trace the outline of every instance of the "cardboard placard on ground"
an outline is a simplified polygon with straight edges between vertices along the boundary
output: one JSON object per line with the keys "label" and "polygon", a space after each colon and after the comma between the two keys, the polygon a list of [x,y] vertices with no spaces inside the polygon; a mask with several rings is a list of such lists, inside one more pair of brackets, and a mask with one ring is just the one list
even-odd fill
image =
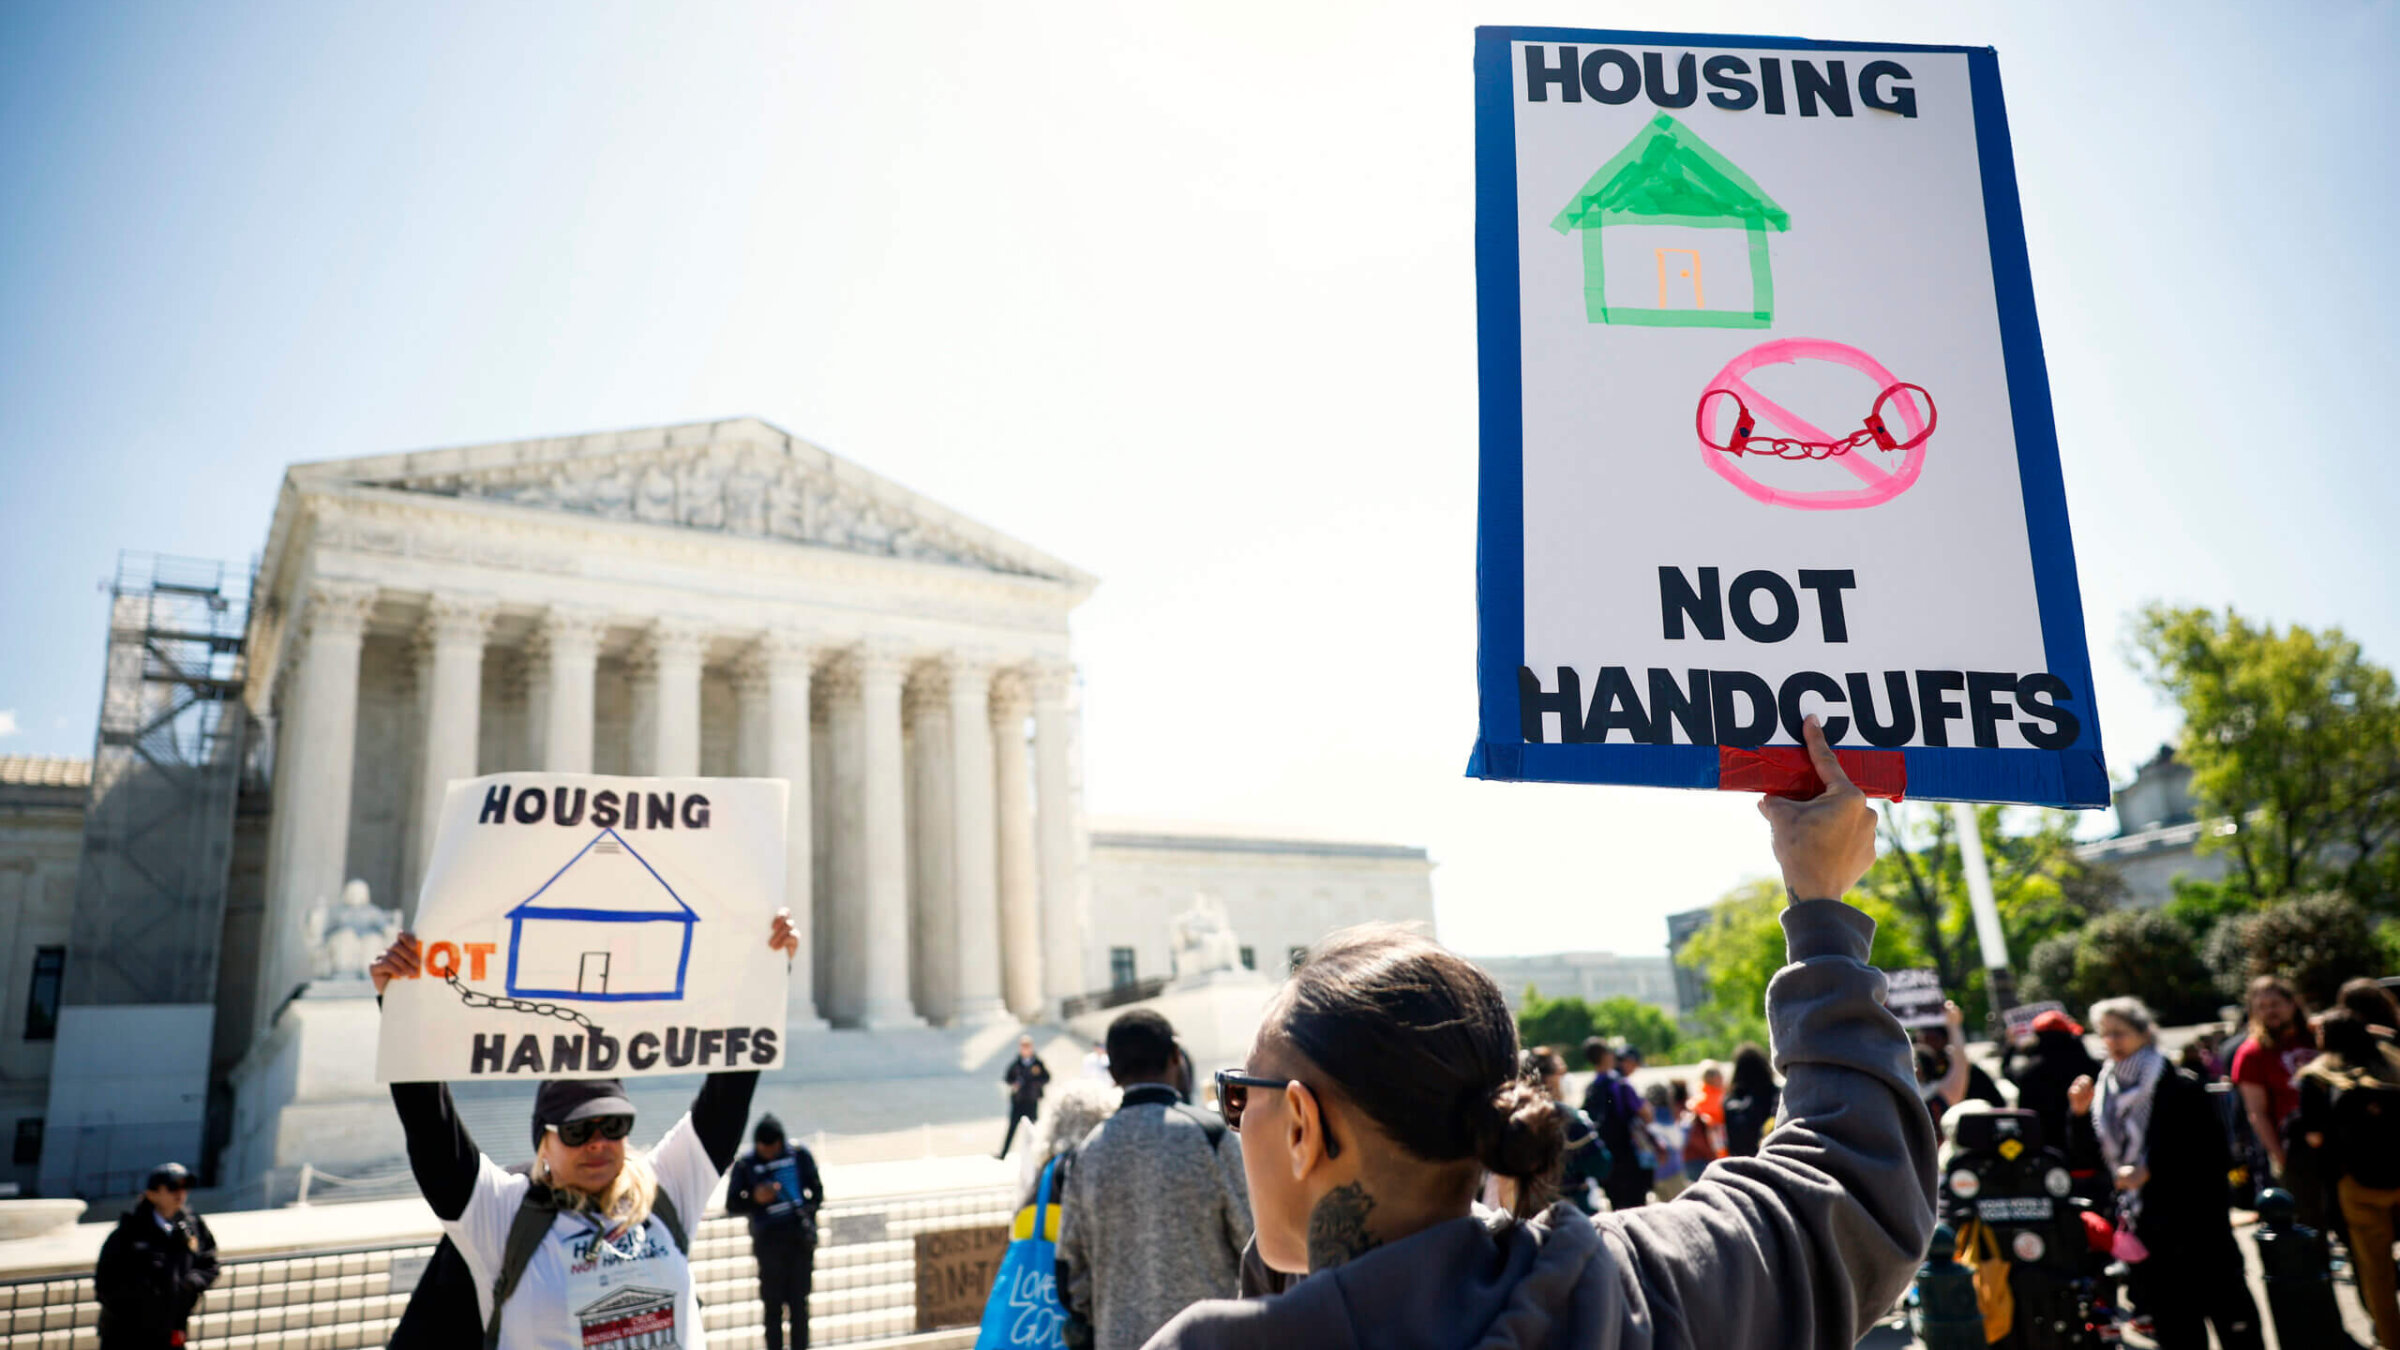
{"label": "cardboard placard on ground", "polygon": [[1816,713],[1862,787],[1878,795],[2095,807],[2109,800],[2059,457],[1996,56],[1988,49],[1490,26],[1476,32],[1477,242],[1481,417],[1479,733],[1468,772],[1488,778],[1804,792],[1815,779],[1797,745],[1805,716]]}
{"label": "cardboard placard on ground", "polygon": [[975,1324],[981,1321],[1010,1239],[1007,1225],[920,1232],[914,1236],[917,1332]]}
{"label": "cardboard placard on ground", "polygon": [[1910,968],[1886,972],[1887,988],[1886,1005],[1903,1027],[1912,1030],[1946,1025],[1945,998],[1939,971],[1931,968]]}
{"label": "cardboard placard on ground", "polygon": [[385,993],[377,1065],[379,1081],[620,1077],[774,1067],[782,1061],[788,962],[768,945],[774,914],[784,903],[787,783],[765,779],[646,778],[507,772],[449,784],[415,920],[425,974],[392,982]]}

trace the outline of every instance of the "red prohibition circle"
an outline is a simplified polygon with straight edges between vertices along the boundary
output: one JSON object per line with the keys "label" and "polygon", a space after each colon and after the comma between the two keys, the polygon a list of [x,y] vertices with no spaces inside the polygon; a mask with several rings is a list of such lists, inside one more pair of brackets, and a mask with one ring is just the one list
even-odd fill
{"label": "red prohibition circle", "polygon": [[[1845,344],[1820,339],[1792,338],[1763,343],[1733,358],[1702,391],[1695,413],[1695,431],[1704,464],[1746,495],[1765,504],[1800,510],[1840,510],[1877,506],[1909,490],[1922,471],[1926,448],[1939,419],[1931,394],[1920,385],[1901,380],[1869,354]],[[1818,430],[1748,385],[1747,376],[1763,366],[1803,361],[1824,361],[1856,370],[1873,380],[1879,392],[1860,430],[1838,438]],[[1738,461],[1746,456],[1820,460],[1831,459],[1861,482],[1858,488],[1793,491],[1757,482]],[[1712,438],[1708,423],[1719,394],[1734,399],[1736,420],[1731,437],[1721,443]],[[1900,466],[1889,471],[1853,452],[1868,446],[1902,454]],[[1761,415],[1786,435],[1757,436]],[[1886,418],[1887,410],[1898,414],[1904,434],[1896,434]]]}

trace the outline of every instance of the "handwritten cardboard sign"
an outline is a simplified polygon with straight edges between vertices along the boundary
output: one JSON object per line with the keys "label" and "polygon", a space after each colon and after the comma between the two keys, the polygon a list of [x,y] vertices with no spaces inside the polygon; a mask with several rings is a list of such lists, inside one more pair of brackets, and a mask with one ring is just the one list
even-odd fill
{"label": "handwritten cardboard sign", "polygon": [[921,1232],[914,1236],[917,1332],[975,1324],[981,1320],[1009,1242],[1006,1225]]}
{"label": "handwritten cardboard sign", "polygon": [[784,892],[787,785],[782,780],[624,777],[509,772],[449,784],[417,913],[424,974],[392,983],[385,992],[377,1067],[382,1082],[487,1078],[624,1077],[773,1067],[782,1061],[788,962],[767,943]]}

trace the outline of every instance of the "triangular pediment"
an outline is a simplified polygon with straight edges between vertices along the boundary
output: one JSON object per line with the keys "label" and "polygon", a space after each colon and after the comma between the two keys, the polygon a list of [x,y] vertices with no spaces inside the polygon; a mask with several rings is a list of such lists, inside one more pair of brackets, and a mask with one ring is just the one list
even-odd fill
{"label": "triangular pediment", "polygon": [[497,502],[519,507],[796,543],[1089,585],[1090,578],[1058,560],[753,417],[724,421],[443,449],[294,465],[289,474],[295,485],[344,484],[408,493]]}

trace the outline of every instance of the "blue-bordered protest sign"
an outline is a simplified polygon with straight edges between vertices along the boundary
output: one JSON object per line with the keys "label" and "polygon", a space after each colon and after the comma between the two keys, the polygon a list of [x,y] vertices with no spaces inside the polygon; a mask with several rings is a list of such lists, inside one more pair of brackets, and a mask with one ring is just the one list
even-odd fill
{"label": "blue-bordered protest sign", "polygon": [[392,981],[384,994],[378,1074],[386,1082],[488,1078],[617,1077],[774,1067],[782,1062],[788,963],[767,941],[785,897],[787,782],[767,779],[645,778],[519,772],[449,783],[413,923],[422,945],[420,977]]}
{"label": "blue-bordered protest sign", "polygon": [[1878,795],[2092,807],[2109,799],[2053,420],[1995,55],[1988,49],[1533,28],[1481,28],[1476,49],[1481,475],[1479,534],[1480,730],[1469,773],[1491,778],[1789,791],[1814,781],[1798,745],[1802,719],[1816,713],[1856,779]]}

